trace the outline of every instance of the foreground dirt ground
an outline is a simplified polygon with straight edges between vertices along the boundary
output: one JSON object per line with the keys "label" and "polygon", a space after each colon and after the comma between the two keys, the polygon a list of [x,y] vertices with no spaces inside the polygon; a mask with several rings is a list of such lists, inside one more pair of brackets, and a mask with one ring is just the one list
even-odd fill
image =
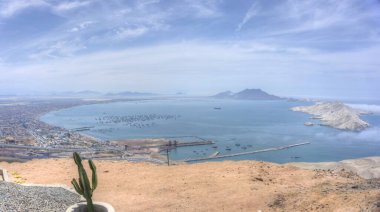
{"label": "foreground dirt ground", "polygon": [[[98,170],[99,186],[95,193],[94,200],[112,203],[117,212],[130,211],[264,211],[339,211],[343,212],[352,211],[380,211],[380,179],[365,180],[353,174],[342,171],[305,170],[289,166],[254,161],[224,162],[211,162],[198,164],[167,166],[142,163],[131,163],[123,161],[95,161]],[[1,162],[0,167],[7,169],[11,175],[17,176],[28,183],[47,184],[65,184],[71,187],[70,182],[73,177],[77,177],[77,169],[72,159],[45,159],[30,161],[26,163],[11,163]]]}

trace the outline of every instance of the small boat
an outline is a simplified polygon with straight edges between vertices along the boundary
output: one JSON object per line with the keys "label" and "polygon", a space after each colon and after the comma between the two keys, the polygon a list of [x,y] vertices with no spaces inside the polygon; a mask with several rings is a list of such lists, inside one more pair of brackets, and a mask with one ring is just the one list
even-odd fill
{"label": "small boat", "polygon": [[214,107],[214,110],[221,110],[221,107]]}
{"label": "small boat", "polygon": [[220,152],[216,151],[216,152],[210,155],[209,158],[212,158],[218,156]]}
{"label": "small boat", "polygon": [[238,143],[234,145],[237,146],[237,147],[241,145]]}
{"label": "small boat", "polygon": [[226,147],[225,150],[230,151],[231,151],[231,148],[230,147]]}
{"label": "small boat", "polygon": [[217,149],[215,148],[219,148],[216,146],[212,146],[212,148]]}

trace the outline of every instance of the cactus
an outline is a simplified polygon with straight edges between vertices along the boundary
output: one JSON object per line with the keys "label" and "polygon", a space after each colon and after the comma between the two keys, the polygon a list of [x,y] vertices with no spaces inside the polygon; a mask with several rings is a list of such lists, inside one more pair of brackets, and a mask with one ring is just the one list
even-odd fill
{"label": "cactus", "polygon": [[94,207],[92,199],[92,195],[97,186],[97,176],[96,169],[95,165],[92,160],[88,161],[90,169],[91,169],[92,173],[92,185],[91,187],[90,182],[87,174],[82,164],[82,160],[80,156],[77,152],[73,152],[73,157],[75,162],[78,167],[79,178],[78,181],[74,178],[71,182],[73,186],[77,193],[81,195],[86,199],[88,212],[94,212]]}

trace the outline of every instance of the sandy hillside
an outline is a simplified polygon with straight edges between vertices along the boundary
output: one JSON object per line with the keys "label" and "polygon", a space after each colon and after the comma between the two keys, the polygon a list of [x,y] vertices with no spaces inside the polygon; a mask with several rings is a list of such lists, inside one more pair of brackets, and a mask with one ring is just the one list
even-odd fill
{"label": "sandy hillside", "polygon": [[[225,162],[215,162],[186,165],[167,166],[139,163],[130,163],[122,161],[96,161],[99,178],[99,186],[95,193],[95,200],[109,202],[119,211],[259,211],[353,211],[376,211],[380,206],[380,179],[365,180],[353,174],[342,172],[305,170],[293,167],[253,161]],[[65,184],[70,186],[70,182],[73,176],[77,177],[77,171],[74,162],[68,159],[46,159],[44,160],[35,160],[25,163],[11,163],[1,162],[0,167],[6,168],[11,173],[18,173],[27,183],[50,184]]]}

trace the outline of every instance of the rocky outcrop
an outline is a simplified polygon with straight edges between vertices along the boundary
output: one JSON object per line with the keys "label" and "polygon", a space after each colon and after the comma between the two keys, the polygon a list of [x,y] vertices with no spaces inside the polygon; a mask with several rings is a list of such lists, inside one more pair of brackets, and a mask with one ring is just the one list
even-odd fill
{"label": "rocky outcrop", "polygon": [[287,164],[290,165],[301,168],[306,169],[313,170],[317,169],[328,170],[334,170],[338,171],[343,170],[352,172],[356,174],[365,179],[369,179],[380,178],[380,157],[368,157],[366,158],[361,158],[357,159],[345,160],[337,162],[330,162],[310,163],[300,162],[290,163]]}
{"label": "rocky outcrop", "polygon": [[320,119],[323,125],[325,125],[344,130],[360,131],[370,126],[368,123],[360,119],[360,115],[364,113],[364,111],[360,111],[352,108],[342,103],[338,102],[328,102],[324,103],[318,103],[312,106],[303,106],[291,108],[292,111],[302,112],[314,115],[313,119]]}

